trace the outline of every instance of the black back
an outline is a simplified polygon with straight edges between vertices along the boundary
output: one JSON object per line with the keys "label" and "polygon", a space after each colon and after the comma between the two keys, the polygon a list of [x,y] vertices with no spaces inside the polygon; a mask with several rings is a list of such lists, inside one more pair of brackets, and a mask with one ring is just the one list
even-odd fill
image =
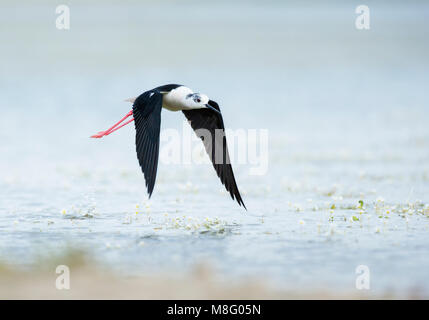
{"label": "black back", "polygon": [[161,92],[168,92],[177,88],[183,85],[175,84],[168,84],[166,85],[160,86],[153,89],[153,90],[157,90]]}

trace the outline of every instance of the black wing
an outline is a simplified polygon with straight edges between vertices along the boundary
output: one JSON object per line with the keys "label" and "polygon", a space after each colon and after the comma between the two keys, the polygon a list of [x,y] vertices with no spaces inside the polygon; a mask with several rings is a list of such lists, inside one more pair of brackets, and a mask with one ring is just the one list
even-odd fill
{"label": "black wing", "polygon": [[135,122],[136,134],[136,147],[137,157],[145,178],[147,190],[150,198],[153,191],[155,183],[157,171],[159,152],[159,146],[162,102],[162,94],[156,90],[152,90],[144,93],[137,98],[136,99],[133,106],[133,114]]}
{"label": "black wing", "polygon": [[[192,127],[196,133],[203,141],[205,148],[222,183],[230,193],[231,197],[236,199],[236,201],[246,209],[237,186],[230,161],[225,134],[225,129],[222,116],[221,114],[209,109],[205,108],[203,109],[183,110],[183,112]],[[214,101],[210,100],[208,104],[220,112],[218,104]]]}

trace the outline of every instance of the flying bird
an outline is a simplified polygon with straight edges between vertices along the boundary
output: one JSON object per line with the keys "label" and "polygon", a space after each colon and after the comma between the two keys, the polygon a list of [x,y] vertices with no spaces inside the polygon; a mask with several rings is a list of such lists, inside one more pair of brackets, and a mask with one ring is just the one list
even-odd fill
{"label": "flying bird", "polygon": [[[125,100],[133,103],[133,108],[118,122],[107,130],[91,136],[91,138],[101,138],[113,132],[134,121],[136,132],[135,140],[137,157],[144,176],[148,193],[150,198],[154,189],[158,164],[161,117],[162,108],[172,111],[182,111],[196,134],[201,138],[215,170],[222,183],[231,196],[235,200],[246,209],[245,205],[239,192],[230,161],[226,140],[222,115],[218,104],[214,101],[209,99],[205,94],[195,93],[188,87],[176,84],[168,84],[146,91],[137,97]],[[129,117],[133,117],[125,122]]]}

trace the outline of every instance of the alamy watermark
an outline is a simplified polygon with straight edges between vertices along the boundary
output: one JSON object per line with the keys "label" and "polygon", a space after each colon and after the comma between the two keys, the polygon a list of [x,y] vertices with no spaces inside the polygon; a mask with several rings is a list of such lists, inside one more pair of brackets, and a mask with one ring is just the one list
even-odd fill
{"label": "alamy watermark", "polygon": [[359,15],[356,17],[355,24],[356,29],[361,30],[369,30],[370,28],[370,10],[368,6],[364,5],[360,5],[356,7],[355,12],[355,13]]}
{"label": "alamy watermark", "polygon": [[355,271],[357,275],[355,283],[356,289],[361,290],[370,290],[370,271],[368,266],[366,265],[358,265],[355,270]]}
{"label": "alamy watermark", "polygon": [[56,28],[59,30],[69,30],[70,28],[70,10],[69,6],[65,5],[58,5],[55,10],[56,14],[58,15],[55,22]]}
{"label": "alamy watermark", "polygon": [[68,266],[64,265],[58,265],[56,268],[56,274],[59,274],[56,278],[55,284],[57,289],[60,290],[69,290],[70,288],[70,270]]}
{"label": "alamy watermark", "polygon": [[[216,164],[234,163],[242,165],[250,164],[249,175],[264,175],[268,172],[269,150],[269,135],[267,129],[239,129],[235,130],[229,129],[217,129],[213,131],[202,129],[193,130],[186,121],[183,121],[182,132],[172,128],[162,130],[160,134],[160,146],[159,161],[164,164],[211,164],[212,160]],[[227,145],[229,158],[224,151]]]}

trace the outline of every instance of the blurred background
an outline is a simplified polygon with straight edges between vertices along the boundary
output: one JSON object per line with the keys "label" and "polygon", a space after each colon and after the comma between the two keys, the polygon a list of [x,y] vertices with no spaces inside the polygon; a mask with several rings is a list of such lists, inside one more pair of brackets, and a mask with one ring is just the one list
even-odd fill
{"label": "blurred background", "polygon": [[[412,293],[427,296],[429,288],[429,128],[428,83],[429,59],[429,4],[424,1],[235,1],[66,1],[0,1],[0,262],[9,268],[32,273],[36,265],[47,265],[47,257],[60,256],[77,247],[91,257],[91,273],[107,269],[117,275],[148,276],[163,274],[193,275],[194,265],[204,264],[222,281],[258,281],[277,290],[328,291],[332,293],[360,294],[355,285],[357,265],[367,265],[371,271],[371,288],[366,295],[382,295],[388,292],[402,297]],[[228,197],[210,165],[160,165],[154,196],[147,202],[144,180],[135,156],[133,125],[101,140],[88,139],[91,134],[108,128],[131,109],[123,100],[165,83],[181,83],[219,102],[228,129],[269,129],[269,166],[266,176],[250,176],[250,165],[232,164],[247,207],[247,213]],[[70,7],[70,30],[57,30],[55,8],[62,3]],[[363,4],[370,8],[370,30],[355,29],[356,7]],[[162,112],[162,127],[182,129],[184,116],[180,113]],[[0,276],[13,288],[9,272]],[[10,297],[10,291],[3,291],[1,296]]]}

